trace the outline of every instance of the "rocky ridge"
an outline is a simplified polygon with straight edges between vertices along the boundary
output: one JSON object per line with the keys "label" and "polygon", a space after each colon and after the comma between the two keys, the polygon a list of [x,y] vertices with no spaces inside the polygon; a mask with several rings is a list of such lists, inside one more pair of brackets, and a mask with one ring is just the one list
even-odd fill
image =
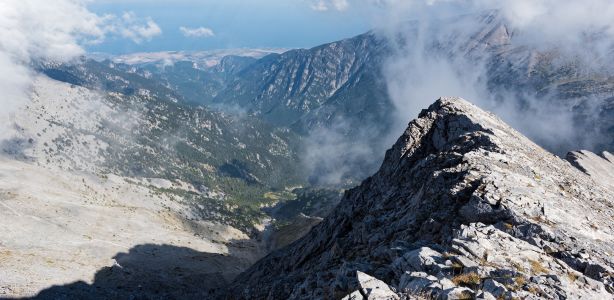
{"label": "rocky ridge", "polygon": [[237,278],[227,291],[226,299],[411,299],[416,298],[479,299],[612,299],[614,238],[613,234],[614,200],[612,190],[575,168],[568,162],[544,150],[491,114],[459,98],[441,98],[418,116],[387,153],[380,170],[357,187],[347,192],[337,208],[303,238],[261,260]]}

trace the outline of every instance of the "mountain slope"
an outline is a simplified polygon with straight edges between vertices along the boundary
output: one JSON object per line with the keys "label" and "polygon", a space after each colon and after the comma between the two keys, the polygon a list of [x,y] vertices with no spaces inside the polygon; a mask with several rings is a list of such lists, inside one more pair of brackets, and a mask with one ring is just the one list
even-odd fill
{"label": "mountain slope", "polygon": [[354,90],[367,91],[373,88],[369,80],[361,80],[366,76],[377,76],[379,70],[377,69],[381,42],[371,33],[309,49],[292,50],[278,55],[273,54],[265,57],[241,71],[237,75],[229,84],[227,88],[216,97],[215,102],[239,106],[253,113],[261,116],[273,124],[290,125],[297,122],[301,117],[334,99],[344,97],[340,95],[347,92],[348,87],[353,87]]}
{"label": "mountain slope", "polygon": [[[391,300],[404,295],[443,296],[453,299],[471,297],[481,294],[485,297],[555,298],[579,298],[604,299],[612,297],[612,276],[614,241],[612,222],[614,201],[612,192],[566,162],[542,149],[494,116],[459,98],[442,98],[421,113],[387,153],[380,170],[358,187],[347,192],[338,207],[306,236],[283,249],[270,254],[238,277],[226,295],[231,299],[337,299],[356,291],[352,299],[381,293]],[[375,276],[389,285],[367,276],[360,272]]]}
{"label": "mountain slope", "polygon": [[[52,284],[59,285],[75,281],[73,293],[69,285],[48,289],[39,297],[89,297],[111,298],[138,295],[145,297],[160,292],[170,297],[205,297],[209,292],[198,288],[203,282],[211,289],[219,288],[267,252],[295,240],[320,221],[339,197],[335,190],[325,191],[326,197],[321,197],[319,189],[300,189],[306,183],[302,167],[298,162],[299,136],[286,128],[276,128],[254,117],[229,114],[183,103],[170,95],[171,91],[156,81],[113,65],[91,61],[81,61],[74,65],[45,64],[40,67],[55,79],[37,74],[32,87],[31,98],[10,120],[15,133],[12,138],[0,141],[0,207],[0,227],[3,231],[0,247],[0,296],[30,296]],[[234,58],[226,57],[218,67],[231,72]],[[131,281],[134,289],[117,290]],[[24,230],[35,232],[27,238],[22,238]],[[192,278],[187,289],[183,278]],[[148,267],[134,261],[147,260]],[[169,276],[180,279],[167,282]],[[95,281],[90,280],[96,269]],[[160,253],[167,256],[150,257]]]}
{"label": "mountain slope", "polygon": [[[187,260],[180,263],[201,265],[201,269],[191,269],[185,273],[204,277],[213,286],[222,285],[264,253],[265,247],[258,238],[271,218],[260,207],[275,204],[293,195],[286,187],[294,187],[303,183],[298,166],[294,165],[296,137],[287,130],[278,130],[250,117],[240,118],[178,103],[143,88],[136,94],[91,89],[58,81],[40,74],[35,78],[29,101],[10,117],[15,134],[12,138],[0,141],[0,225],[3,231],[0,245],[0,296],[22,296],[31,295],[52,284],[63,284],[76,280],[88,280],[95,270],[113,265],[112,256],[138,245],[179,246],[188,247],[209,259],[194,261]],[[96,71],[83,70],[85,75]],[[131,76],[118,72],[127,79]]]}
{"label": "mountain slope", "polygon": [[[152,280],[160,280],[167,276],[200,278],[197,287],[204,283],[212,287],[223,285],[252,263],[261,255],[257,243],[251,242],[246,234],[230,226],[203,220],[194,212],[191,206],[172,195],[160,193],[156,187],[145,182],[136,182],[134,178],[111,175],[75,173],[55,168],[45,167],[0,156],[0,228],[1,232],[0,253],[0,298],[34,296],[40,291],[53,285],[61,285],[78,281],[90,283],[98,269],[109,268],[125,275],[131,273]],[[137,245],[145,245],[154,254],[142,253],[130,257],[147,256],[149,260],[147,265],[135,266],[128,257],[122,259],[118,253],[128,252]],[[157,247],[162,249],[171,246],[193,249],[194,255],[183,257],[173,257],[171,253],[156,252]],[[123,282],[106,289],[118,291],[118,287],[134,288],[133,294],[153,293],[153,288],[138,289],[138,284],[131,286]],[[181,284],[166,282],[175,289],[187,287],[186,281]],[[48,297],[43,299],[76,298],[72,296]],[[150,272],[135,272],[141,267]],[[96,294],[80,297],[90,299]]]}
{"label": "mountain slope", "polygon": [[185,100],[177,92],[169,88],[161,83],[136,73],[134,68],[130,69],[126,66],[124,69],[116,67],[116,65],[110,61],[106,61],[100,62],[82,57],[72,62],[61,64],[50,62],[39,64],[38,71],[55,80],[78,86],[82,86],[91,89],[98,89],[107,92],[114,92],[123,94],[129,96],[149,96],[171,102],[177,102]]}
{"label": "mountain slope", "polygon": [[[612,150],[614,146],[612,116],[614,88],[611,64],[606,60],[584,61],[576,55],[551,47],[541,48],[532,44],[526,44],[505,18],[497,10],[479,14],[465,15],[439,20],[433,24],[409,22],[393,33],[378,30],[352,38],[306,50],[295,50],[263,58],[240,72],[228,88],[216,97],[216,102],[239,106],[275,124],[290,125],[304,132],[319,127],[334,128],[335,124],[343,121],[352,124],[343,133],[358,138],[361,127],[375,127],[374,133],[367,135],[372,144],[378,144],[381,131],[388,132],[391,113],[420,99],[413,99],[400,103],[389,94],[395,80],[413,78],[418,81],[427,75],[419,64],[424,60],[451,66],[462,77],[471,71],[472,76],[480,75],[479,82],[466,82],[482,88],[495,100],[490,104],[493,108],[504,105],[515,108],[521,114],[542,110],[572,115],[572,119],[566,121],[591,133],[587,135],[577,135],[567,139],[553,139],[533,134],[539,144],[562,155],[572,149],[585,148],[596,151]],[[389,69],[396,65],[404,67],[396,72]],[[532,134],[531,128],[521,128],[528,134]]]}
{"label": "mountain slope", "polygon": [[597,181],[604,185],[614,189],[614,155],[608,152],[604,152],[600,155],[597,155],[589,151],[584,150],[582,151],[576,151],[568,153],[566,159],[579,169],[593,178]]}
{"label": "mountain slope", "polygon": [[[208,208],[201,211],[209,218],[217,218],[217,212],[233,205],[238,205],[240,210],[230,221],[248,231],[251,222],[264,216],[259,210],[260,204],[271,202],[264,194],[273,190],[283,191],[286,186],[295,186],[302,183],[300,167],[294,164],[296,153],[296,136],[286,130],[273,128],[262,122],[248,117],[241,118],[172,102],[149,93],[138,95],[98,92],[79,87],[72,87],[40,76],[34,92],[32,103],[16,116],[15,124],[21,131],[20,136],[2,143],[2,150],[22,159],[38,161],[42,164],[48,163],[73,171],[83,171],[149,179],[157,178],[185,183],[191,192],[184,195],[184,191],[169,187],[159,192],[178,193]],[[219,218],[225,219],[231,211],[226,211]]]}
{"label": "mountain slope", "polygon": [[228,82],[232,80],[237,73],[257,61],[255,57],[247,57],[230,55],[219,58],[215,65],[208,67],[201,67],[197,61],[183,60],[172,63],[127,65],[121,64],[115,64],[115,67],[123,69],[127,71],[132,71],[161,83],[179,93],[186,102],[193,104],[202,105],[204,104],[211,105],[220,92],[228,87]]}

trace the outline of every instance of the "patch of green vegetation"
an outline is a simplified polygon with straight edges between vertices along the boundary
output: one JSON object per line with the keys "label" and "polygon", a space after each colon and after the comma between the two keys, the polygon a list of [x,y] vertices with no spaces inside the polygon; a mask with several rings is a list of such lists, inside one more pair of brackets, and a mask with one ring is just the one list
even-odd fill
{"label": "patch of green vegetation", "polygon": [[291,194],[285,193],[286,199],[280,199],[280,203],[274,208],[273,208],[271,213],[277,220],[284,221],[293,219],[301,213],[311,216],[318,217],[325,217],[339,202],[342,196],[341,190],[318,188],[295,188],[292,192],[293,197],[287,197]]}
{"label": "patch of green vegetation", "polygon": [[[301,186],[307,182],[298,162],[297,150],[300,141],[298,136],[289,130],[276,128],[249,116],[241,118],[210,111],[204,108],[185,105],[152,96],[144,97],[136,95],[109,95],[106,99],[115,110],[98,124],[97,128],[90,130],[78,130],[81,135],[92,135],[109,146],[96,153],[105,160],[101,172],[136,178],[159,178],[187,183],[202,191],[216,191],[221,199],[210,199],[196,194],[187,194],[176,191],[161,191],[167,193],[171,192],[197,207],[203,206],[212,209],[212,213],[202,213],[203,219],[218,221],[245,229],[261,222],[265,215],[260,208],[281,201],[286,201],[296,198],[284,189],[288,186]],[[60,151],[71,146],[72,140],[57,141]]]}
{"label": "patch of green vegetation", "polygon": [[[136,73],[124,71],[123,66],[107,62],[100,63],[86,60],[74,66],[69,65],[53,66],[46,69],[56,79],[91,88],[98,87],[109,93],[105,102],[114,109],[92,130],[78,129],[80,134],[93,136],[108,147],[101,148],[97,153],[105,163],[100,173],[111,173],[131,178],[159,178],[192,185],[198,192],[191,192],[179,189],[155,189],[155,193],[165,193],[192,206],[200,218],[231,225],[248,232],[267,216],[263,209],[280,204],[279,215],[289,219],[301,213],[317,216],[326,215],[340,199],[339,192],[332,190],[300,189],[289,190],[288,187],[304,186],[308,183],[305,172],[298,162],[301,138],[296,132],[288,128],[276,127],[255,117],[230,115],[185,103],[172,87],[162,84],[159,78],[146,78]],[[55,143],[62,147],[70,148],[73,140],[68,139]],[[191,72],[187,65],[179,68]],[[196,98],[197,93],[188,98]]]}
{"label": "patch of green vegetation", "polygon": [[297,195],[289,191],[283,190],[285,191],[281,191],[275,192],[273,191],[267,192],[263,195],[265,199],[267,199],[273,201],[284,201],[282,202],[295,200],[297,199]]}
{"label": "patch of green vegetation", "polygon": [[248,206],[241,206],[226,202],[222,199],[211,198],[195,192],[178,189],[171,189],[150,187],[155,193],[178,197],[193,208],[193,211],[200,219],[212,221],[232,226],[247,233],[253,233],[254,225],[258,223],[266,216],[261,210],[256,207]]}

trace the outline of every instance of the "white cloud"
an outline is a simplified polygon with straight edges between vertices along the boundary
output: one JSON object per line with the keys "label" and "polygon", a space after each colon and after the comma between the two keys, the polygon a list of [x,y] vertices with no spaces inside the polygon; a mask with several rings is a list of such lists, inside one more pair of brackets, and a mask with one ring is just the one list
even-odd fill
{"label": "white cloud", "polygon": [[[496,113],[516,128],[551,149],[568,150],[572,147],[591,147],[596,136],[595,130],[575,122],[570,104],[560,101],[555,94],[538,94],[522,90],[508,90],[504,88],[494,91],[486,81],[489,75],[487,57],[472,57],[464,54],[468,42],[484,29],[483,19],[474,17],[448,18],[448,16],[496,10],[506,26],[493,42],[501,42],[515,49],[531,49],[548,53],[559,53],[562,60],[572,61],[581,68],[581,72],[614,72],[614,66],[609,59],[614,48],[614,1],[607,0],[371,0],[371,4],[384,8],[385,14],[375,15],[376,25],[393,47],[393,54],[387,61],[384,70],[389,92],[398,112],[398,130],[405,128],[407,120],[412,117],[438,97],[447,95],[462,96]],[[522,65],[524,57],[518,57],[510,50],[510,59]],[[436,51],[438,45],[444,45],[445,53]],[[507,33],[511,33],[512,38],[508,40]]]}
{"label": "white cloud", "polygon": [[209,28],[203,27],[193,28],[183,27],[183,26],[179,28],[182,34],[187,37],[211,37],[215,36],[215,34],[213,30]]}
{"label": "white cloud", "polygon": [[611,21],[614,17],[614,1],[608,0],[585,0],[581,1],[575,0],[368,0],[369,3],[380,7],[386,7],[387,11],[383,16],[373,16],[386,24],[409,19],[432,19],[442,15],[456,14],[497,9],[503,14],[513,29],[520,31],[525,36],[541,43],[546,42],[579,42],[578,38],[583,36],[588,32],[598,32],[614,39],[614,25]]}
{"label": "white cloud", "polygon": [[78,41],[85,39],[100,39],[104,36],[104,32],[99,26],[99,18],[85,9],[82,5],[74,1],[63,0],[53,1],[15,0],[5,0],[0,3],[0,68],[4,75],[0,80],[0,104],[2,108],[0,112],[0,139],[10,137],[12,129],[10,119],[13,112],[27,99],[31,76],[31,72],[28,67],[33,60],[49,59],[59,61],[64,61],[83,53],[83,49],[78,45]]}
{"label": "white cloud", "polygon": [[348,0],[332,0],[332,3],[336,10],[343,11],[349,8],[349,4]]}
{"label": "white cloud", "polygon": [[332,9],[339,11],[343,11],[347,10],[350,6],[349,1],[347,0],[314,0],[316,1],[312,1],[311,8],[312,10],[317,11],[328,11]]}
{"label": "white cloud", "polygon": [[151,19],[147,19],[145,23],[139,21],[133,13],[127,13],[120,17],[112,15],[99,16],[89,11],[84,4],[89,0],[55,0],[51,1],[31,0],[1,0],[0,5],[0,69],[4,75],[0,80],[0,139],[10,138],[13,133],[11,117],[18,108],[28,101],[33,70],[29,69],[33,62],[43,62],[47,61],[66,62],[84,53],[81,45],[91,43],[101,43],[108,35],[116,35],[139,42],[160,34],[161,30]]}
{"label": "white cloud", "polygon": [[324,0],[320,0],[315,2],[311,5],[311,9],[315,11],[328,11],[329,9],[328,5],[327,4]]}
{"label": "white cloud", "polygon": [[118,34],[125,38],[130,39],[136,43],[139,43],[150,40],[154,37],[160,35],[162,32],[161,28],[150,18],[147,18],[144,23],[139,20],[133,12],[125,12],[121,18],[111,17],[109,21],[113,25],[109,25],[110,31]]}

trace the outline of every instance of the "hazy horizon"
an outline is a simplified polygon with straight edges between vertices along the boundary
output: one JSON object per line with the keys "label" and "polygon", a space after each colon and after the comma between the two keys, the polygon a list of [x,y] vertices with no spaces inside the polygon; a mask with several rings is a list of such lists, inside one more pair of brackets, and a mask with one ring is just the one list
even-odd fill
{"label": "hazy horizon", "polygon": [[[368,31],[371,27],[368,13],[362,5],[343,5],[347,1],[332,1],[328,4],[323,1],[295,0],[290,1],[272,0],[245,2],[234,0],[221,2],[217,1],[167,1],[163,0],[153,1],[130,0],[126,1],[104,0],[96,0],[87,4],[87,8],[93,13],[101,16],[110,15],[125,17],[144,22],[143,31],[147,36],[143,39],[129,42],[123,37],[111,37],[100,43],[85,46],[86,52],[119,55],[140,52],[185,51],[198,51],[245,48],[309,48],[322,44],[357,35]],[[343,22],[339,22],[339,18],[343,18]]]}

